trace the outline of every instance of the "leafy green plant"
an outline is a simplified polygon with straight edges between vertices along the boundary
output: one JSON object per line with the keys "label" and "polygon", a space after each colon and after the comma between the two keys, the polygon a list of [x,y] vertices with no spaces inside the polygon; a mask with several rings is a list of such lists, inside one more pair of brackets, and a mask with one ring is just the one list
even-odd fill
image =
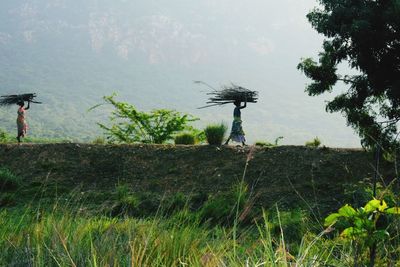
{"label": "leafy green plant", "polygon": [[[137,142],[142,143],[152,143],[161,144],[171,140],[173,140],[174,135],[179,132],[193,129],[188,123],[198,120],[198,119],[188,114],[183,114],[177,111],[164,109],[153,110],[149,112],[138,111],[133,105],[115,100],[115,94],[108,96],[104,96],[103,98],[106,104],[111,104],[115,109],[111,114],[109,119],[112,124],[111,126],[107,126],[101,123],[97,124],[104,130],[108,140],[112,142],[133,143]],[[96,105],[89,110],[96,108],[101,105]]]}
{"label": "leafy green plant", "polygon": [[368,248],[369,249],[370,259],[369,266],[374,266],[376,251],[377,246],[389,240],[390,236],[388,230],[389,226],[381,222],[385,221],[386,216],[400,215],[400,207],[389,207],[385,201],[386,200],[379,200],[374,198],[368,202],[365,206],[356,210],[351,206],[347,204],[339,209],[337,213],[333,213],[326,217],[324,225],[328,227],[335,225],[341,230],[340,237],[350,240],[354,242],[355,250],[355,266],[358,266],[357,263],[359,261],[363,251]]}
{"label": "leafy green plant", "polygon": [[213,145],[220,146],[222,143],[224,138],[227,131],[227,127],[225,124],[221,123],[220,124],[216,124],[208,125],[204,130],[204,131],[208,145]]}
{"label": "leafy green plant", "polygon": [[197,143],[202,143],[206,141],[206,138],[204,130],[201,130],[194,128],[190,130],[190,134],[191,133],[195,136],[196,142]]}
{"label": "leafy green plant", "polygon": [[314,138],[314,139],[305,143],[306,148],[307,147],[318,148],[321,144],[321,142],[319,138],[317,137]]}
{"label": "leafy green plant", "polygon": [[10,190],[15,189],[19,187],[21,183],[21,181],[20,177],[17,176],[8,169],[4,167],[0,167],[0,191],[3,190]]}
{"label": "leafy green plant", "polygon": [[196,142],[196,137],[191,133],[183,133],[176,136],[175,137],[174,142],[175,144],[190,145],[194,145]]}

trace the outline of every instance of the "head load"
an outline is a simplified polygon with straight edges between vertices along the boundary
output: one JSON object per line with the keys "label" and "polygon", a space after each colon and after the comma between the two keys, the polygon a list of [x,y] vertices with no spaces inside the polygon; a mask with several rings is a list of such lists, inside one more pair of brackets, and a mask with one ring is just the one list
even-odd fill
{"label": "head load", "polygon": [[40,104],[42,103],[34,100],[35,99],[37,95],[34,93],[26,93],[28,94],[12,95],[5,95],[0,97],[0,106],[5,106],[14,105],[16,104],[20,106],[22,105],[23,107],[24,103],[24,102],[28,102]]}

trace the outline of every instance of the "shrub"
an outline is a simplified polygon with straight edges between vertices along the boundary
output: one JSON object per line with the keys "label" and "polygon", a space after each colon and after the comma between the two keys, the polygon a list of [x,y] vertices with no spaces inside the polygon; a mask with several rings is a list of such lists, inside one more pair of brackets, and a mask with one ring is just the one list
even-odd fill
{"label": "shrub", "polygon": [[284,137],[282,136],[277,137],[274,141],[274,143],[271,143],[267,141],[258,141],[254,144],[257,146],[262,147],[274,147],[279,145],[279,141],[283,139]]}
{"label": "shrub", "polygon": [[215,124],[207,126],[204,131],[206,138],[207,141],[209,145],[216,145],[218,146],[222,144],[224,137],[227,131],[227,127],[225,124],[221,123],[219,124]]}
{"label": "shrub", "polygon": [[129,215],[137,215],[139,208],[138,210],[139,204],[139,200],[137,196],[133,195],[128,186],[119,184],[116,188],[115,193],[116,200],[112,207],[111,214],[112,216]]}
{"label": "shrub", "polygon": [[193,129],[192,131],[195,136],[196,140],[198,143],[202,143],[206,141],[206,139],[205,132],[203,130]]}
{"label": "shrub", "polygon": [[[392,217],[394,219],[400,215],[400,207],[393,206],[389,206],[385,200],[373,198],[363,207],[356,209],[347,204],[339,209],[337,213],[332,213],[325,218],[324,226],[331,228],[333,225],[341,231],[340,238],[353,242],[354,246],[357,248],[354,252],[354,258],[357,263],[359,260],[364,261],[365,257],[363,251],[369,250],[369,262],[368,266],[375,266],[375,259],[380,255],[379,250],[383,250],[390,255],[397,249],[393,247],[393,251],[387,251],[390,247],[384,245],[389,243],[392,238],[390,234],[390,229],[395,225],[388,223],[388,218]],[[398,235],[398,231],[394,231],[396,236]]]}
{"label": "shrub", "polygon": [[196,139],[194,135],[195,134],[189,133],[183,133],[178,135],[177,135],[174,140],[175,144],[190,145],[194,145],[196,143]]}
{"label": "shrub", "polygon": [[1,129],[0,130],[0,143],[4,143],[9,142],[11,138],[10,138],[9,134],[5,131]]}
{"label": "shrub", "polygon": [[314,138],[314,139],[305,143],[306,148],[307,147],[311,147],[316,148],[320,146],[321,144],[321,142],[319,138],[317,137]]}
{"label": "shrub", "polygon": [[105,144],[106,142],[105,138],[103,137],[97,137],[91,142],[94,144],[99,144],[97,145]]}
{"label": "shrub", "polygon": [[234,223],[236,214],[236,211],[239,205],[239,210],[240,214],[238,214],[242,221],[245,219],[242,212],[245,206],[248,199],[248,190],[247,186],[243,183],[238,183],[233,186],[229,191],[211,196],[209,198],[204,204],[202,208],[199,211],[199,217],[202,222],[207,221],[213,224],[229,225]]}
{"label": "shrub", "polygon": [[139,200],[140,200],[138,208],[140,212],[139,215],[142,216],[151,216],[157,213],[159,210],[161,206],[161,196],[155,193],[148,192],[144,192],[144,193],[139,194]]}
{"label": "shrub", "polygon": [[[129,216],[142,217],[151,216],[157,213],[160,208],[161,200],[159,195],[147,192],[140,193],[134,192],[130,189],[129,185],[125,184],[118,184],[115,189],[113,196],[113,201],[110,212],[111,216]],[[171,201],[170,204],[177,206],[179,201]]]}
{"label": "shrub", "polygon": [[[299,243],[304,235],[308,229],[306,229],[306,220],[307,216],[304,211],[300,210],[293,210],[289,211],[281,211],[278,213],[273,213],[271,217],[271,227],[275,235],[279,236],[280,234],[284,234],[285,240],[291,243]],[[282,229],[282,233],[281,232]]]}
{"label": "shrub", "polygon": [[169,197],[166,202],[167,213],[171,214],[177,211],[184,209],[185,206],[187,206],[189,200],[187,196],[180,192],[178,192]]}
{"label": "shrub", "polygon": [[262,147],[272,147],[275,146],[271,143],[263,141],[258,141],[254,144],[257,146]]}
{"label": "shrub", "polygon": [[15,189],[19,187],[21,183],[20,178],[14,174],[8,169],[3,167],[0,167],[0,189],[3,190],[8,190]]}
{"label": "shrub", "polygon": [[[173,140],[174,135],[185,130],[191,130],[193,127],[188,124],[199,119],[187,114],[180,113],[174,110],[160,109],[147,112],[140,111],[133,105],[115,100],[115,94],[112,95],[103,97],[105,103],[110,104],[115,108],[110,115],[111,126],[107,126],[103,124],[99,123],[98,124],[105,132],[108,141],[120,143],[152,143],[161,144],[171,140]],[[94,106],[89,110],[91,110],[101,105],[102,104]]]}

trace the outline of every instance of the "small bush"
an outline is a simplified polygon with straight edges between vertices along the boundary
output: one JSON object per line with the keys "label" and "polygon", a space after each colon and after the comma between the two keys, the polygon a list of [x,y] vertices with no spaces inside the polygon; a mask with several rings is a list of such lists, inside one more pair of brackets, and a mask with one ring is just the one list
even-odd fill
{"label": "small bush", "polygon": [[175,144],[190,145],[194,145],[196,143],[196,139],[194,135],[190,133],[184,133],[177,135],[174,140]]}
{"label": "small bush", "polygon": [[2,143],[6,142],[7,138],[7,136],[6,132],[4,132],[1,128],[0,131],[0,143]]}
{"label": "small bush", "polygon": [[97,145],[105,144],[106,142],[105,138],[103,137],[97,137],[91,142],[94,144],[99,144]]}
{"label": "small bush", "polygon": [[[233,186],[229,191],[212,196],[205,202],[203,206],[199,211],[199,215],[200,221],[207,221],[213,224],[232,225],[235,219],[237,206],[239,206],[239,217],[244,217],[242,212],[245,206],[248,199],[248,189],[246,185],[242,183],[240,183]],[[241,220],[246,219],[242,218]]]}
{"label": "small bush", "polygon": [[155,193],[147,192],[146,192],[138,194],[140,202],[138,207],[140,212],[139,215],[143,217],[155,215],[160,209],[162,200],[161,196]]}
{"label": "small bush", "polygon": [[205,132],[203,130],[193,129],[191,130],[193,131],[191,131],[194,135],[196,139],[196,143],[202,143],[206,141],[206,139]]}
{"label": "small bush", "polygon": [[184,209],[185,206],[187,206],[189,200],[187,196],[180,192],[178,192],[168,198],[167,201],[166,208],[167,206],[167,213],[171,214],[177,211]]}
{"label": "small bush", "polygon": [[1,167],[0,168],[0,191],[5,190],[10,190],[18,188],[20,186],[21,182],[20,178],[14,174],[9,170],[7,168]]}
{"label": "small bush", "polygon": [[133,194],[132,193],[127,185],[117,185],[115,192],[116,201],[115,202],[112,207],[111,214],[112,216],[129,215],[137,215],[139,210],[139,201],[138,197]]}
{"label": "small bush", "polygon": [[299,243],[306,232],[307,231],[306,226],[306,220],[307,216],[304,211],[300,210],[293,210],[289,211],[282,211],[278,213],[280,214],[274,213],[271,217],[271,227],[275,235],[278,236],[281,234],[281,228],[284,235],[286,241],[290,243]]}
{"label": "small bush", "polygon": [[[107,209],[111,216],[127,216],[142,217],[151,216],[157,213],[160,208],[161,200],[159,195],[147,192],[141,193],[133,192],[127,184],[120,184],[116,186],[113,196],[113,203],[110,210]],[[177,206],[178,201],[173,204],[173,201],[169,204]]]}
{"label": "small bush", "polygon": [[10,134],[5,131],[1,129],[0,130],[0,143],[8,143],[14,141],[14,142],[16,141],[15,137],[13,141],[13,139]]}
{"label": "small bush", "polygon": [[258,141],[254,144],[257,146],[262,147],[274,147],[279,145],[279,141],[283,139],[284,137],[282,136],[280,136],[275,139],[274,143],[271,143],[267,141]]}
{"label": "small bush", "polygon": [[221,123],[222,124],[215,124],[207,126],[204,131],[206,138],[207,141],[209,145],[213,145],[220,146],[222,143],[224,138],[227,131],[227,127],[225,124]]}
{"label": "small bush", "polygon": [[321,144],[321,142],[319,138],[317,137],[314,138],[314,139],[305,143],[305,146],[308,147],[316,148],[320,146]]}
{"label": "small bush", "polygon": [[268,142],[262,141],[258,141],[254,144],[257,146],[262,147],[272,147],[273,145],[273,144]]}

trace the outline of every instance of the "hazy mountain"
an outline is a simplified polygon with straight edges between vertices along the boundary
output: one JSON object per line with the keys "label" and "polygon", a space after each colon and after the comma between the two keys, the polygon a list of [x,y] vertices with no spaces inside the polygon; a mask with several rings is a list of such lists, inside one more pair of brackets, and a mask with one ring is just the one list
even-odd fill
{"label": "hazy mountain", "polygon": [[[307,97],[304,92],[305,79],[295,68],[301,57],[316,55],[323,40],[308,25],[304,15],[316,4],[311,0],[294,0],[272,1],[206,0],[197,2],[180,0],[163,1],[93,0],[14,0],[0,2],[0,94],[36,91],[45,104],[33,107],[29,114],[31,134],[82,139],[91,138],[101,133],[94,122],[104,120],[109,109],[105,107],[87,114],[87,109],[100,102],[102,96],[117,92],[121,100],[128,101],[143,109],[172,108],[191,113],[201,118],[200,127],[210,122],[226,121],[229,125],[231,119],[232,107],[215,108],[202,110],[195,109],[206,102],[205,88],[193,84],[193,80],[203,80],[215,86],[232,82],[260,91],[260,103],[251,106],[243,113],[245,129],[250,140],[272,140],[278,136],[284,136],[285,143],[300,144],[318,135],[325,144],[337,146],[358,146],[358,140],[339,115],[326,114],[324,110],[324,99]],[[16,107],[0,111],[0,128],[14,129]]]}

